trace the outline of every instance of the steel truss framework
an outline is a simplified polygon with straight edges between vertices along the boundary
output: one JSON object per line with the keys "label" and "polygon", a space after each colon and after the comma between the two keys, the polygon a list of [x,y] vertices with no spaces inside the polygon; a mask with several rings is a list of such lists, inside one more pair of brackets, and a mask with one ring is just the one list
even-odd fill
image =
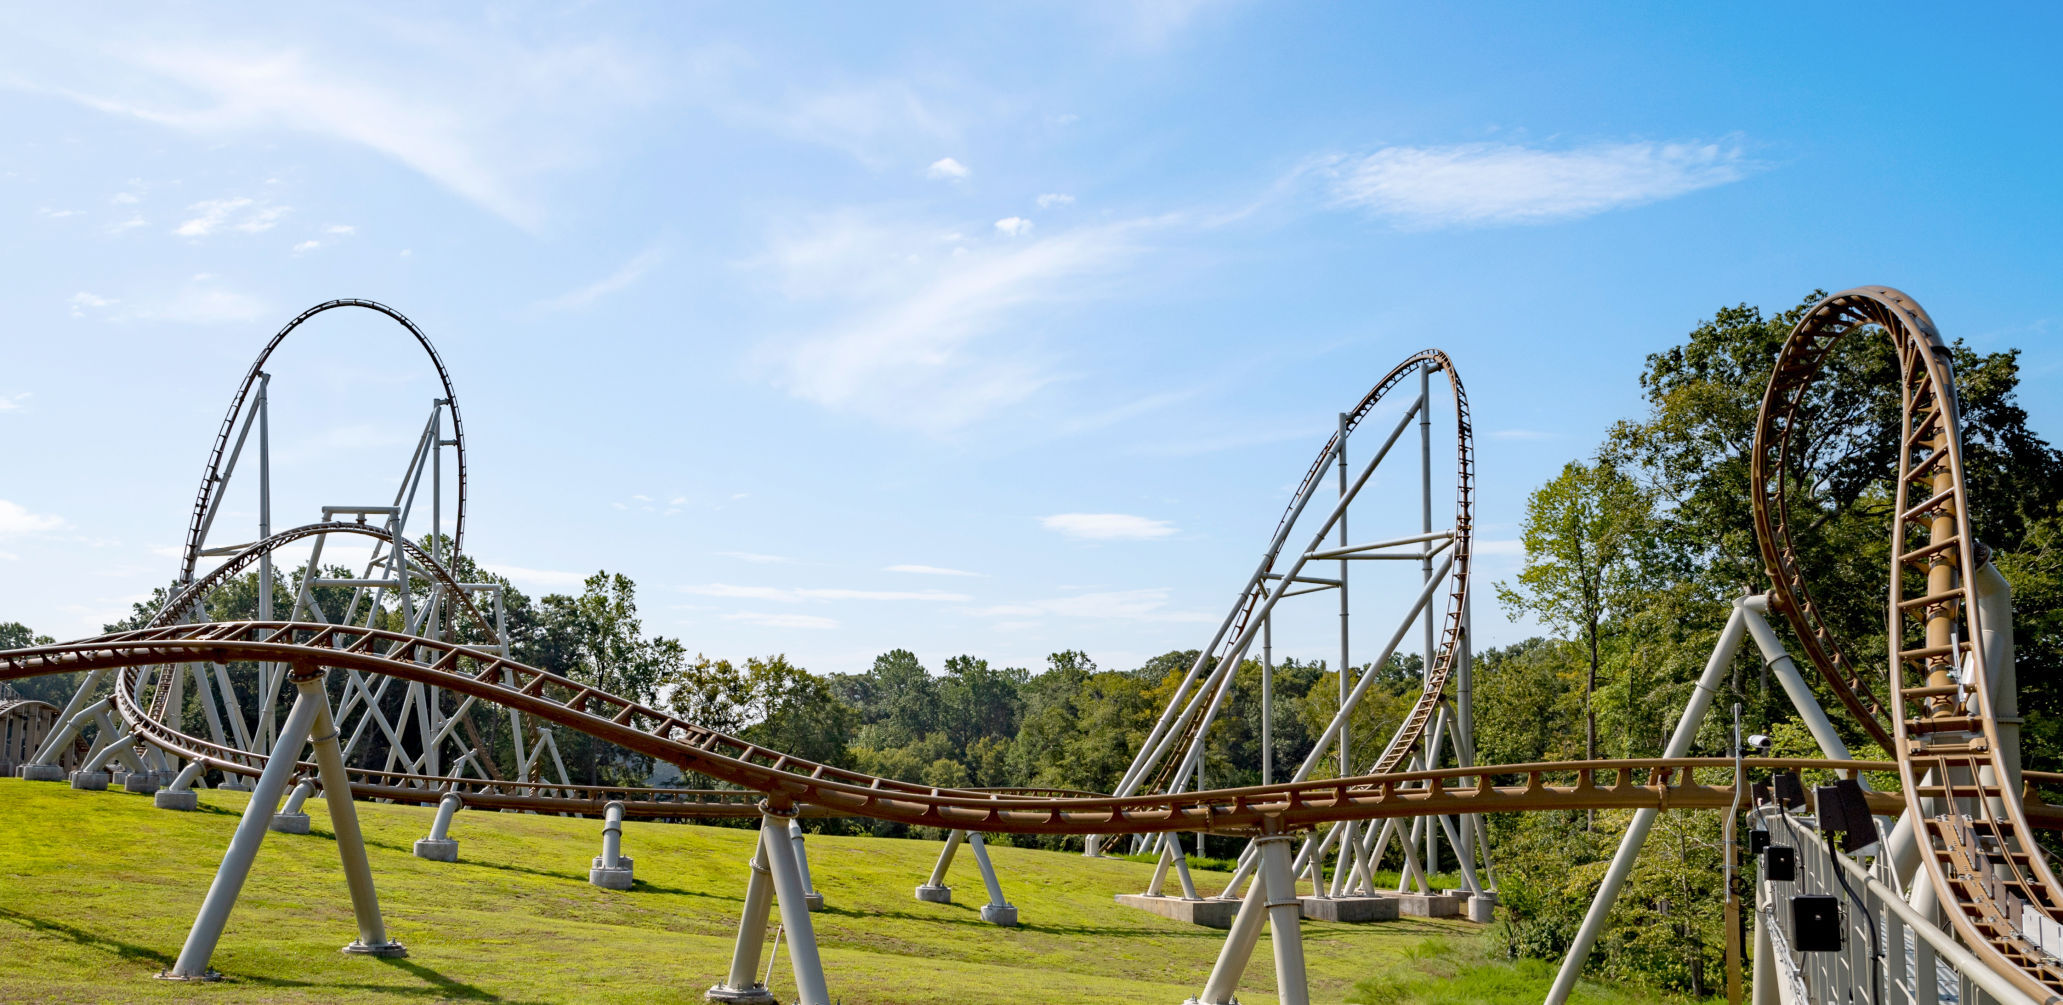
{"label": "steel truss framework", "polygon": [[[201,485],[191,508],[175,591],[161,607],[157,620],[207,621],[203,602],[218,585],[256,568],[258,618],[276,618],[274,552],[293,543],[313,540],[306,574],[289,604],[286,619],[373,625],[396,616],[409,634],[442,637],[461,614],[489,642],[500,644],[502,600],[498,583],[458,583],[448,571],[462,548],[468,509],[467,457],[463,423],[449,372],[428,337],[402,313],[372,300],[342,299],[315,305],[294,318],[268,341],[243,377],[212,443]],[[282,343],[311,318],[343,307],[371,311],[400,325],[423,350],[441,386],[390,501],[379,504],[324,506],[320,522],[273,533],[270,358]],[[352,676],[335,715],[346,736],[344,759],[362,761],[379,740],[385,742],[384,785],[415,788],[446,776],[531,785],[553,777],[560,785],[532,793],[548,799],[573,796],[554,735],[511,712],[514,770],[505,773],[483,744],[468,701],[452,707],[446,696],[416,685]],[[154,720],[179,719],[189,703],[198,706],[215,745],[235,748],[252,764],[276,743],[279,711],[293,696],[283,663],[263,662],[248,676],[218,662],[171,665],[155,669],[147,711]],[[257,538],[243,544],[213,545],[218,520],[247,450],[255,456],[255,476],[244,463],[245,482],[256,482]],[[339,535],[371,538],[373,550],[360,575],[338,579],[322,575],[323,548]],[[137,741],[129,718],[117,713],[98,736],[101,743],[128,732],[142,766],[170,778],[173,767],[159,750]],[[99,725],[86,698],[101,682],[89,679],[60,718],[57,742]],[[349,587],[349,599],[339,610],[325,610],[315,591],[325,587]],[[453,506],[446,512],[446,455],[452,464]],[[428,529],[428,550],[409,541],[410,528]],[[222,566],[196,577],[203,559],[226,557]],[[473,602],[483,594],[495,615],[490,621]],[[38,760],[56,757],[59,743],[51,742]]]}
{"label": "steel truss framework", "polygon": [[[1467,759],[1467,568],[1472,480],[1467,403],[1449,360],[1435,351],[1414,356],[1379,384],[1320,455],[1239,603],[1186,681],[1116,795],[934,788],[797,759],[512,660],[443,557],[409,546],[397,518],[384,531],[327,521],[239,546],[223,570],[264,567],[283,540],[348,532],[385,538],[387,583],[403,599],[419,577],[447,615],[463,614],[489,642],[467,645],[421,627],[444,622],[424,611],[398,633],[348,619],[183,623],[186,602],[233,572],[191,575],[237,451],[222,455],[244,399],[255,389],[262,449],[264,372],[255,365],[219,437],[188,540],[187,592],[152,627],[0,654],[0,682],[65,671],[117,674],[98,710],[104,736],[83,768],[147,754],[186,761],[177,789],[204,767],[257,778],[256,789],[186,946],[167,977],[202,979],[216,937],[291,777],[300,774],[335,792],[440,803],[436,840],[459,804],[596,813],[610,821],[596,871],[630,867],[617,835],[632,805],[667,818],[758,813],[764,819],[729,980],[709,991],[712,1001],[766,1001],[754,975],[771,901],[779,902],[802,1002],[829,1001],[805,903],[812,893],[793,818],[802,813],[840,814],[979,833],[1147,836],[1197,832],[1253,837],[1253,881],[1199,1002],[1228,1003],[1265,922],[1273,928],[1280,1000],[1305,1002],[1291,838],[1307,833],[1303,866],[1323,852],[1322,830],[1341,848],[1364,845],[1343,828],[1364,820],[1461,820],[1496,812],[1633,809],[1638,819],[1669,808],[1738,808],[1744,769],[1898,771],[1903,794],[1866,796],[1872,814],[1903,814],[1882,858],[1895,867],[1903,846],[1926,883],[1911,882],[1916,920],[1939,904],[1995,997],[2053,1001],[2060,970],[2041,940],[2062,914],[2055,880],[2029,829],[2063,827],[2063,815],[2022,783],[2063,783],[2063,777],[2019,772],[2009,619],[1969,523],[1949,353],[1924,312],[1898,291],[1871,287],[1831,296],[1804,320],[1786,347],[1764,404],[1755,453],[1755,514],[1775,587],[1768,598],[1743,598],[1714,652],[1710,677],[1751,634],[1829,756],[1818,760],[1680,757],[1712,697],[1702,683],[1665,758],[1472,766]],[[1447,616],[1416,705],[1367,773],[1312,780],[1314,762],[1340,738],[1367,679],[1343,696],[1340,716],[1295,778],[1236,789],[1187,789],[1201,741],[1256,633],[1266,649],[1272,605],[1309,582],[1305,564],[1378,553],[1416,544],[1426,585],[1379,666],[1423,613],[1432,634],[1431,596],[1448,586]],[[1782,473],[1805,391],[1834,339],[1860,326],[1886,330],[1900,350],[1905,404],[1889,605],[1888,710],[1817,614],[1791,544]],[[345,703],[373,679],[455,697],[460,710],[482,703],[605,740],[736,787],[722,792],[608,790],[437,773],[421,755],[398,771],[348,767],[323,680],[340,672],[352,681]],[[1446,373],[1455,400],[1459,452],[1456,526],[1434,533],[1428,487],[1421,536],[1374,545],[1325,547],[1351,500],[1415,415],[1430,458],[1424,415],[1433,371]],[[277,667],[294,700],[270,745],[185,733],[164,690],[166,669],[244,662]],[[1358,480],[1343,484],[1333,517],[1283,572],[1274,571],[1289,530],[1330,464],[1343,464],[1347,434],[1383,395],[1415,374],[1421,394]],[[1873,735],[1891,739],[1889,762],[1850,757],[1759,613],[1770,606],[1793,623],[1814,665]],[[350,799],[328,800],[360,932],[350,951],[390,954]],[[1452,738],[1460,764],[1437,766],[1440,737]],[[1955,947],[1938,931],[1920,935],[1948,958]],[[432,416],[428,455],[446,445]],[[1639,847],[1630,831],[1625,864]]]}
{"label": "steel truss framework", "polygon": [[[1438,768],[1444,759],[1466,769],[1474,759],[1467,637],[1474,495],[1473,436],[1468,396],[1451,358],[1430,348],[1401,361],[1346,413],[1297,487],[1257,566],[1214,635],[1182,678],[1117,788],[1117,795],[1202,788],[1203,751],[1240,674],[1258,674],[1258,708],[1247,711],[1262,723],[1262,782],[1273,782],[1274,620],[1283,600],[1331,592],[1338,602],[1338,702],[1334,718],[1290,779],[1304,781],[1333,763],[1339,777]],[[1487,873],[1489,848],[1480,817],[1418,817],[1401,836],[1394,825],[1365,829],[1346,819],[1305,840],[1292,861],[1293,873],[1307,874],[1317,897],[1375,893],[1373,876],[1394,836],[1402,859],[1400,891],[1415,883],[1422,894],[1432,894],[1429,875],[1444,836],[1462,872],[1465,894],[1484,896],[1477,857]],[[1349,590],[1354,564],[1386,560],[1416,563],[1423,587],[1357,682]],[[1421,690],[1398,726],[1364,770],[1357,770],[1353,716],[1416,623],[1422,627]],[[1408,471],[1409,456],[1390,463],[1387,471],[1406,468],[1409,474],[1386,484],[1417,484],[1417,532],[1362,544],[1350,543],[1349,516],[1363,526],[1411,495],[1392,487],[1355,507],[1414,423],[1418,426],[1416,471]],[[1453,422],[1455,487],[1452,526],[1435,529],[1433,426],[1435,373],[1443,378]],[[1355,474],[1348,458],[1354,432],[1401,389],[1416,392]],[[1168,866],[1176,867],[1185,899],[1196,899],[1176,834],[1160,839],[1161,865],[1147,891],[1158,896]],[[1261,868],[1256,848],[1250,846],[1221,898],[1238,899],[1241,884]],[[1325,508],[1312,509],[1334,471],[1337,485]],[[1328,852],[1337,856],[1329,885],[1322,865]],[[1312,567],[1330,562],[1331,576],[1317,575]],[[1432,603],[1438,592],[1447,594],[1441,612]],[[1246,658],[1258,648],[1262,659],[1251,668]]]}

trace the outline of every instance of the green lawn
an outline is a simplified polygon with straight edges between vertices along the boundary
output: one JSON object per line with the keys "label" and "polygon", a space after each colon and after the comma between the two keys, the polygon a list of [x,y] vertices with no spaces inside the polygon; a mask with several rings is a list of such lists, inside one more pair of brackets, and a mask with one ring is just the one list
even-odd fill
{"label": "green lawn", "polygon": [[[413,858],[410,843],[428,831],[429,808],[360,805],[389,931],[411,949],[408,959],[380,960],[338,953],[355,931],[322,801],[309,801],[315,834],[269,834],[212,964],[227,978],[207,988],[150,980],[176,956],[245,801],[242,793],[205,791],[195,814],[156,810],[146,796],[0,778],[0,1001],[134,1001],[694,1001],[726,971],[754,835],[748,830],[630,822],[623,849],[636,860],[636,889],[616,894],[586,884],[586,867],[599,848],[599,821],[465,810],[453,823],[461,862],[443,865]],[[1178,1003],[1200,990],[1223,935],[1117,906],[1110,895],[1142,889],[1152,868],[1146,864],[1004,847],[991,849],[1005,889],[1025,924],[1014,931],[986,925],[977,916],[982,886],[970,855],[961,854],[949,879],[960,903],[942,907],[913,900],[940,847],[932,842],[813,836],[808,843],[814,880],[829,906],[814,917],[831,991],[843,1003]],[[1552,972],[1489,961],[1477,928],[1457,921],[1409,919],[1380,925],[1303,924],[1313,997],[1318,1002],[1538,1002]],[[1240,993],[1250,1005],[1274,1001],[1270,948],[1263,940]],[[784,950],[772,987],[785,1001],[793,989]],[[1582,1000],[1611,1003],[1650,1000],[1597,991]],[[1200,886],[1219,888],[1223,873],[1198,872]]]}

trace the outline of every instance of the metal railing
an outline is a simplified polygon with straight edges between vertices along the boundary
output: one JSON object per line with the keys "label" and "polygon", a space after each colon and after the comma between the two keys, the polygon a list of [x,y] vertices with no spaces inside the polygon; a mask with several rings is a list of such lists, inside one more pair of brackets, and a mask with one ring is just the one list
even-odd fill
{"label": "metal railing", "polygon": [[[1931,897],[1917,897],[1925,911],[1908,903],[1908,892],[1883,849],[1887,843],[1880,821],[1878,842],[1850,856],[1830,846],[1813,817],[1763,805],[1750,815],[1754,825],[1768,831],[1770,848],[1788,848],[1796,858],[1792,880],[1770,880],[1768,851],[1757,856],[1754,923],[1758,926],[1753,987],[1755,1005],[1838,1002],[1859,1005],[2032,1005],[2036,1001],[1958,942],[1942,925]],[[1802,896],[1837,897],[1839,949],[1800,950],[1796,897]]]}

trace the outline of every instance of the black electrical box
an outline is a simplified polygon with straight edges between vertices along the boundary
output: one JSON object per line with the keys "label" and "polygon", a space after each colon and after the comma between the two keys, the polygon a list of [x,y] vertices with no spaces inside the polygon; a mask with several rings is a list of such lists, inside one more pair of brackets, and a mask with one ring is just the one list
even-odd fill
{"label": "black electrical box", "polygon": [[1839,951],[1842,947],[1842,929],[1838,898],[1827,895],[1798,895],[1791,898],[1792,924],[1792,948],[1799,952],[1820,952]]}
{"label": "black electrical box", "polygon": [[1749,833],[1749,852],[1751,856],[1760,854],[1770,846],[1770,832],[1765,829],[1751,829]]}
{"label": "black electrical box", "polygon": [[1794,881],[1796,877],[1796,853],[1794,848],[1790,846],[1769,845],[1764,852],[1764,878],[1769,881]]}

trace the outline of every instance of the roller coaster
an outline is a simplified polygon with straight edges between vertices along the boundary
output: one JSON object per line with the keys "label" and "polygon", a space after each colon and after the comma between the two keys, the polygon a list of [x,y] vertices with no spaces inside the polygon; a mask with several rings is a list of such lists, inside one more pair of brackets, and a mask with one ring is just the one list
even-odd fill
{"label": "roller coaster", "polygon": [[[1469,402],[1453,360],[1435,349],[1409,356],[1338,420],[1231,609],[1178,684],[1113,794],[917,785],[796,758],[510,658],[496,585],[458,579],[467,505],[464,433],[448,371],[425,335],[396,310],[367,300],[336,300],[313,307],[278,332],[247,373],[217,434],[191,515],[177,583],[148,625],[77,641],[0,652],[0,683],[56,673],[87,675],[64,710],[0,690],[0,760],[23,777],[105,788],[121,765],[124,784],[178,810],[206,776],[253,792],[168,980],[201,981],[262,840],[317,790],[440,807],[423,856],[448,856],[451,814],[462,807],[582,814],[606,820],[594,882],[628,887],[620,820],[761,817],[732,964],[710,1001],[771,1002],[757,975],[770,910],[780,910],[800,1003],[832,1001],[809,915],[813,896],[797,816],[837,815],[943,829],[951,836],[921,899],[937,899],[945,864],[963,843],[980,859],[997,922],[1015,922],[980,843],[982,834],[1078,835],[1091,855],[1117,840],[1161,857],[1144,902],[1227,905],[1225,946],[1193,1003],[1230,1005],[1264,926],[1270,931],[1279,1001],[1309,1001],[1298,929],[1301,916],[1347,917],[1342,903],[1440,899],[1428,880],[1443,842],[1464,883],[1446,907],[1486,921],[1496,898],[1485,814],[1618,809],[1635,815],[1548,1000],[1565,1001],[1656,816],[1663,809],[1744,810],[1771,842],[1782,836],[1807,861],[1788,876],[1758,855],[1754,913],[1754,1001],[1936,1001],[2063,1002],[2063,892],[2032,832],[2063,827],[2032,786],[2063,779],[2020,771],[2009,593],[1970,524],[1951,352],[1925,312],[1903,292],[1867,286],[1826,297],[1784,343],[1761,408],[1753,455],[1754,516],[1771,589],[1738,601],[1662,758],[1477,765],[1471,705],[1470,588],[1475,471]],[[326,506],[319,521],[275,533],[271,526],[266,364],[274,349],[309,318],[340,307],[377,311],[417,339],[442,384],[392,503]],[[1813,600],[1794,544],[1786,476],[1813,385],[1837,339],[1865,330],[1892,340],[1899,360],[1903,411],[1888,587],[1886,670],[1870,671],[1844,648]],[[1306,626],[1283,600],[1322,593],[1338,596],[1340,691],[1336,713],[1301,764],[1278,780],[1266,738],[1260,785],[1208,788],[1204,752],[1243,675],[1258,674],[1261,729],[1271,722],[1274,626]],[[1725,670],[1751,637],[1822,749],[1822,758],[1687,757]],[[555,736],[588,735],[715,782],[720,788],[614,788],[571,784]],[[1814,820],[1805,801],[1749,791],[1749,772],[1830,772],[1852,782],[1876,840],[1848,853],[1812,844],[1838,814],[1823,789]],[[1416,567],[1415,599],[1356,680],[1349,569]],[[386,933],[352,798],[327,799],[359,931],[347,952],[404,955]],[[1419,627],[1417,692],[1370,757],[1365,701],[1384,670]],[[1785,904],[1838,882],[1858,903],[1836,955],[1805,946]],[[1853,758],[1765,615],[1788,621],[1813,670],[1891,761]],[[209,538],[254,429],[260,520],[250,542],[215,546]],[[1247,843],[1225,892],[1199,898],[1187,876],[1181,834],[1226,835]],[[255,569],[260,590],[256,620],[210,621],[205,602],[220,585]],[[1452,526],[1435,527],[1433,414],[1454,430]],[[303,541],[315,548],[285,618],[275,614],[273,555]],[[1416,422],[1420,465],[1403,490],[1364,491]],[[345,537],[373,543],[363,575],[323,576],[322,544]],[[1418,526],[1364,545],[1347,536],[1349,513],[1357,523],[1416,514]],[[514,756],[502,763],[481,737],[474,714],[506,715]],[[1407,866],[1398,890],[1377,890],[1374,868],[1394,839]],[[1396,421],[1356,472],[1347,462],[1352,433],[1379,434],[1392,414]],[[1863,772],[1895,772],[1899,793],[1867,792]],[[188,732],[188,706],[200,706],[206,736]],[[1170,868],[1181,877],[1182,897],[1161,894]],[[370,764],[371,736],[387,741],[384,764]],[[456,481],[448,537],[444,489]],[[1337,497],[1315,507],[1333,472]],[[351,597],[324,607],[322,587]],[[427,521],[426,546],[407,536]]]}

